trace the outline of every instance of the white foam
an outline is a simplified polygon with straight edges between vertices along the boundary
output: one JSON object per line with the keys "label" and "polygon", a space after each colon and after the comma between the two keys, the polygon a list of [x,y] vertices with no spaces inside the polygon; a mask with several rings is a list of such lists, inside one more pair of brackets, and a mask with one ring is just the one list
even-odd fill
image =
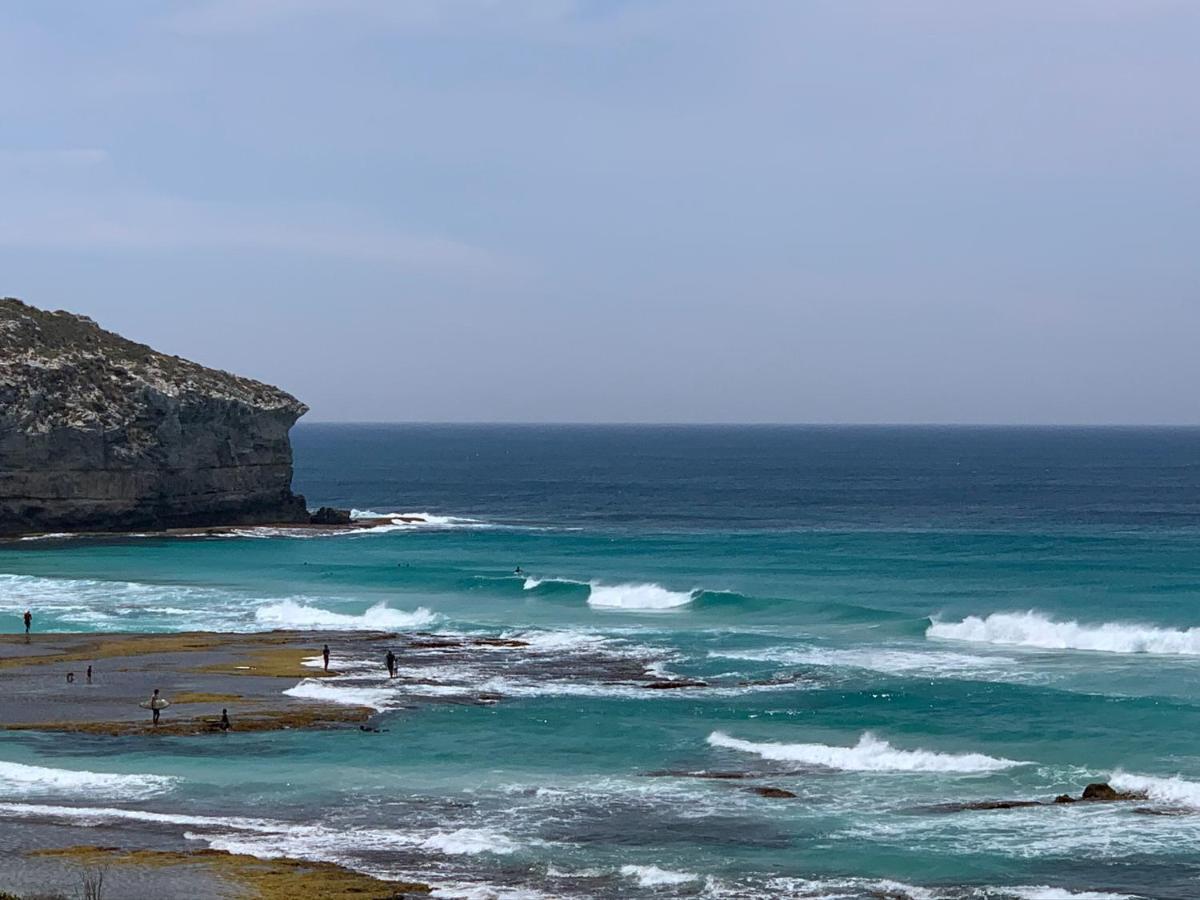
{"label": "white foam", "polygon": [[1136,896],[1132,895],[1108,892],[1084,891],[1073,891],[1045,886],[1015,886],[1009,887],[997,888],[992,892],[1015,897],[1021,900],[1137,900]]}
{"label": "white foam", "polygon": [[809,646],[805,647],[780,647],[755,650],[710,652],[708,657],[779,663],[785,665],[802,665],[857,668],[891,674],[908,674],[934,677],[983,678],[1003,680],[1028,680],[1028,674],[1016,669],[1016,660],[1011,657],[973,655],[941,651],[915,651],[882,647],[836,649]]}
{"label": "white foam", "polygon": [[66,806],[0,802],[0,813],[19,818],[64,818],[75,824],[94,825],[122,821],[132,821],[193,827],[215,828],[270,833],[287,829],[287,825],[266,820],[240,817],[222,818],[115,808]]}
{"label": "white foam", "polygon": [[488,529],[497,527],[495,524],[472,518],[431,514],[427,512],[379,512],[368,509],[364,510],[352,509],[350,514],[353,521],[370,520],[383,520],[382,524],[363,529],[356,533],[384,533],[392,531],[399,531],[425,529]]}
{"label": "white foam", "polygon": [[651,887],[675,885],[683,884],[699,880],[699,876],[691,873],[667,870],[653,865],[623,865],[619,871],[623,876],[634,878],[640,887]]}
{"label": "white foam", "polygon": [[[519,640],[529,645],[524,649],[528,652],[549,653],[557,653],[577,651],[598,651],[612,643],[610,639],[596,633],[566,629],[567,630],[510,631],[503,632],[500,637],[507,640]],[[499,647],[500,651],[510,648]],[[479,649],[488,649],[486,645]]]}
{"label": "white foam", "polygon": [[1192,808],[1200,810],[1200,783],[1185,780],[1179,777],[1160,777],[1136,775],[1117,771],[1111,777],[1108,783],[1118,791],[1135,792],[1145,792],[1149,799],[1159,803]]}
{"label": "white foam", "polygon": [[523,590],[533,590],[544,584],[565,584],[581,586],[589,586],[589,582],[560,577],[548,577],[542,578],[531,576],[527,576],[523,583]]}
{"label": "white foam", "polygon": [[386,710],[397,704],[398,697],[394,691],[384,688],[357,687],[345,686],[335,683],[328,679],[304,679],[296,685],[283,691],[285,695],[297,698],[346,705],[369,707],[378,711]]}
{"label": "white foam", "polygon": [[438,832],[431,835],[421,842],[420,848],[450,855],[489,853],[505,855],[514,853],[520,846],[505,835],[481,829],[462,828],[451,832]]}
{"label": "white foam", "polygon": [[614,585],[605,585],[598,582],[590,582],[591,589],[587,602],[593,608],[647,611],[656,611],[673,609],[687,605],[695,599],[699,591],[672,591],[653,583],[630,583]]}
{"label": "white foam", "polygon": [[1196,656],[1200,655],[1200,627],[1185,630],[1167,629],[1131,623],[1105,623],[1097,625],[1084,625],[1074,621],[1056,621],[1035,610],[1021,613],[994,613],[984,618],[969,616],[958,622],[933,621],[926,631],[926,637],[960,641],[1056,650],[1080,650],[1130,654],[1137,653]]}
{"label": "white foam", "polygon": [[176,782],[175,777],[145,774],[116,774],[43,767],[10,762],[0,762],[0,798],[69,794],[90,797],[141,798],[169,790]]}
{"label": "white foam", "polygon": [[441,900],[550,900],[549,896],[535,889],[517,887],[503,886],[481,883],[442,882],[432,886],[431,897]]}
{"label": "white foam", "polygon": [[291,600],[284,600],[259,607],[255,612],[255,619],[258,623],[278,628],[295,628],[369,630],[389,630],[424,626],[436,621],[438,617],[424,606],[412,612],[391,609],[385,602],[379,602],[361,614],[339,613]]}
{"label": "white foam", "polygon": [[967,773],[996,771],[1025,764],[1017,761],[974,753],[953,754],[922,750],[899,750],[868,732],[862,734],[854,748],[819,744],[788,744],[772,742],[753,742],[737,739],[718,731],[709,735],[708,743],[714,746],[752,753],[769,760],[796,762],[848,771],[883,772],[958,772]]}

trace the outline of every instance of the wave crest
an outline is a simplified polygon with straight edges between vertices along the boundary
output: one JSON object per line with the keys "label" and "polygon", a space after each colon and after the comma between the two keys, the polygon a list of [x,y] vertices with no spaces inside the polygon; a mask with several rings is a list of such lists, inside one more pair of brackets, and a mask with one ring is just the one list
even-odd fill
{"label": "wave crest", "polygon": [[379,602],[361,614],[340,613],[300,603],[293,600],[285,600],[255,609],[255,620],[259,623],[279,628],[299,628],[353,630],[386,630],[424,626],[436,621],[438,617],[425,607],[420,607],[412,612],[391,609],[385,602]]}
{"label": "wave crest", "polygon": [[630,583],[614,585],[604,585],[598,582],[591,582],[587,603],[594,608],[636,610],[648,611],[673,609],[690,604],[696,597],[699,591],[672,591],[653,583]]}
{"label": "wave crest", "polygon": [[1056,650],[1078,650],[1120,653],[1145,653],[1171,655],[1200,656],[1200,628],[1181,630],[1160,628],[1130,623],[1105,623],[1098,625],[1084,625],[1074,621],[1056,621],[1035,611],[1020,613],[994,613],[984,618],[969,616],[958,622],[933,621],[926,630],[926,636],[930,638]]}
{"label": "wave crest", "polygon": [[1119,791],[1144,792],[1150,800],[1160,803],[1196,809],[1200,809],[1200,783],[1185,780],[1179,777],[1159,777],[1135,775],[1118,771],[1113,773],[1108,783]]}
{"label": "wave crest", "polygon": [[47,795],[73,794],[90,797],[141,798],[170,789],[176,781],[175,777],[144,774],[117,774],[52,768],[0,761],[0,796],[8,798]]}
{"label": "wave crest", "polygon": [[708,735],[709,745],[757,754],[764,759],[801,763],[848,771],[879,772],[991,772],[1025,764],[1019,761],[992,757],[977,753],[953,754],[922,750],[899,750],[868,732],[863,733],[854,747],[847,747],[818,744],[788,744],[773,742],[754,742],[737,739],[718,731]]}

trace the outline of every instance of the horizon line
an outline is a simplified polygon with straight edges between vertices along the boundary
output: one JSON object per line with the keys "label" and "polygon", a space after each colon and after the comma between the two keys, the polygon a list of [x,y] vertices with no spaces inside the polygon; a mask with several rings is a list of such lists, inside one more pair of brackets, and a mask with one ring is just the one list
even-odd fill
{"label": "horizon line", "polygon": [[616,420],[594,421],[564,420],[366,420],[330,420],[301,418],[295,425],[398,425],[443,426],[576,427],[612,427],[789,428],[938,428],[985,429],[1018,428],[1070,429],[1075,428],[1148,429],[1200,429],[1200,423],[1108,422],[980,422],[809,422],[763,421],[728,422],[712,421],[626,421]]}

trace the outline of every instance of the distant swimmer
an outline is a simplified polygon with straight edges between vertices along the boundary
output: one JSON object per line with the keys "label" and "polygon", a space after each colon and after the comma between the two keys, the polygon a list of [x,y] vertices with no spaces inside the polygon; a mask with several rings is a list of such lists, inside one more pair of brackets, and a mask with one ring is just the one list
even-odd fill
{"label": "distant swimmer", "polygon": [[389,677],[395,677],[397,669],[397,659],[393,651],[389,649],[385,659]]}
{"label": "distant swimmer", "polygon": [[328,644],[325,644],[322,651],[324,670],[328,674],[330,659],[330,650]]}
{"label": "distant swimmer", "polygon": [[231,726],[230,720],[228,716],[227,709],[223,709],[221,719],[219,725],[220,729],[224,732],[230,730]]}
{"label": "distant swimmer", "polygon": [[26,636],[30,634],[32,619],[31,611],[26,610],[23,616],[24,627]]}

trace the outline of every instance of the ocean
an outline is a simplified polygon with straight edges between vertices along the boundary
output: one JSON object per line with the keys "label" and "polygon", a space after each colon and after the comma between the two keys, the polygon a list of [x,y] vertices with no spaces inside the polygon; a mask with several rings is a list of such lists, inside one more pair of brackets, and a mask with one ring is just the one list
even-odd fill
{"label": "ocean", "polygon": [[[425,524],[397,522],[362,533],[312,537],[251,528],[229,538],[32,539],[0,545],[0,623],[14,633],[28,605],[42,631],[389,629],[516,637],[540,669],[448,662],[433,684],[389,683],[380,661],[343,659],[324,696],[377,707],[380,733],[340,730],[147,739],[13,733],[0,735],[0,830],[27,818],[169,831],[202,847],[334,861],[375,874],[431,882],[444,897],[980,898],[1197,898],[1200,886],[1200,429],[1102,428],[300,425],[294,431],[297,488],[310,502],[372,514],[424,513]],[[955,805],[990,800],[1048,800],[1096,781],[1148,794],[1147,801],[955,810]],[[657,691],[612,675],[625,667],[695,686]],[[486,705],[458,700],[482,689],[500,698]],[[761,796],[753,787],[772,787],[796,796]]]}

